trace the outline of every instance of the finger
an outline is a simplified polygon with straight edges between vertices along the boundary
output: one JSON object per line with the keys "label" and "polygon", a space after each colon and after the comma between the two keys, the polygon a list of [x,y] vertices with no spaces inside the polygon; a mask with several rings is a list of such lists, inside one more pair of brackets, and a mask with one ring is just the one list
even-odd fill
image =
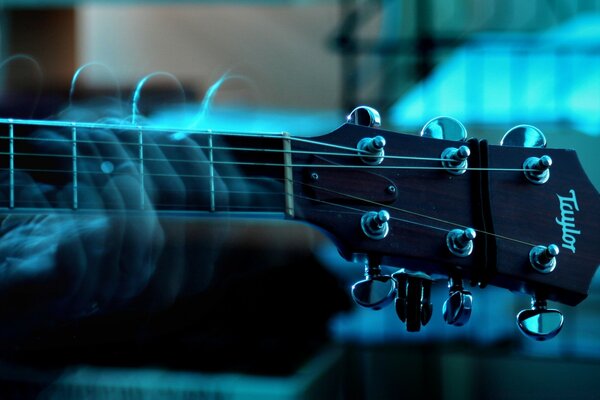
{"label": "finger", "polygon": [[[211,153],[210,145],[212,140],[208,135],[192,135],[194,136],[183,135],[175,141],[179,146],[178,159],[190,160],[186,163],[174,163],[175,170],[182,176],[186,186],[187,197],[186,201],[188,209],[210,211],[227,210],[229,201],[227,188],[217,169],[210,165]],[[214,264],[222,244],[224,234],[228,229],[228,224],[224,221],[210,227],[210,234],[206,233],[207,224],[190,221],[186,223],[185,244],[184,252],[186,261],[185,266],[185,277],[182,292],[189,294],[197,293],[205,289],[211,281],[214,271]],[[212,156],[214,160],[214,151]]]}

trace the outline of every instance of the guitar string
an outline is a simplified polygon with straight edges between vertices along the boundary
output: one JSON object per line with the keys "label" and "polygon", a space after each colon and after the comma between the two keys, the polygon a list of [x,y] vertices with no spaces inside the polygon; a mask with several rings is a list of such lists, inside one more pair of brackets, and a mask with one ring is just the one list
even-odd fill
{"label": "guitar string", "polygon": [[284,139],[312,144],[344,150],[357,151],[363,151],[366,155],[370,154],[366,151],[360,150],[354,148],[292,136],[286,136],[281,132],[254,132],[250,133],[206,130],[181,129],[141,126],[108,124],[98,123],[88,123],[74,122],[52,121],[28,120],[17,120],[0,118],[0,124],[11,125],[38,126],[50,128],[87,129],[103,129],[111,131],[128,131],[137,132],[144,131],[148,132],[169,133],[172,135],[183,134],[184,138],[190,135],[213,135],[239,137],[247,138]]}
{"label": "guitar string", "polygon": [[[365,150],[306,139],[289,136],[289,139],[322,146],[333,147],[343,150],[352,151],[350,153],[317,152],[311,151],[272,149],[211,146],[166,143],[146,142],[141,144],[138,142],[131,142],[103,140],[92,140],[78,139],[76,143],[89,144],[107,144],[127,146],[142,147],[148,146],[205,150],[247,151],[268,152],[299,154],[308,154],[329,155],[359,157],[377,157]],[[39,141],[61,143],[72,144],[72,139],[59,138],[45,138],[14,136],[0,136],[0,139],[10,139],[28,141]],[[438,158],[417,157],[405,156],[392,156],[388,155],[387,158],[412,159],[430,161],[441,161],[444,159]],[[268,138],[284,140],[281,134],[277,136],[269,136]],[[241,134],[233,136],[250,137],[255,137]],[[222,135],[232,136],[232,134],[224,134]],[[264,138],[261,135],[256,137]]]}
{"label": "guitar string", "polygon": [[[440,166],[372,165],[351,165],[329,164],[292,164],[292,167],[307,168],[356,169],[380,169],[403,170],[447,170],[452,168]],[[275,162],[271,163],[261,162],[195,160],[157,158],[144,158],[143,161],[158,162],[182,162],[194,164],[221,165],[271,167],[289,167],[289,164]],[[0,155],[6,155],[49,158],[62,158],[68,161],[72,160],[74,156],[65,154],[46,154],[13,152],[0,152]],[[527,172],[538,171],[534,169],[518,168],[494,168],[467,167],[455,169],[469,171],[517,172]],[[77,155],[76,158],[81,159],[103,160],[107,159],[136,162],[141,160],[134,157],[104,156],[95,156]],[[55,172],[72,173],[72,170],[31,169],[21,168],[17,169],[24,171],[49,172]],[[79,171],[83,173],[96,173],[93,171]],[[0,170],[10,170],[10,168],[0,168]],[[171,176],[175,177],[179,174],[172,174]]]}
{"label": "guitar string", "polygon": [[[229,147],[212,147],[213,150],[245,151],[270,152],[300,154],[312,154],[336,156],[371,158],[379,158],[380,156],[374,155],[365,150],[302,138],[287,135],[286,139],[344,150],[353,152],[349,153],[315,152],[309,151],[274,149],[241,148]],[[278,139],[283,139],[284,136],[280,133],[256,133],[224,132],[181,130],[154,128],[150,131],[165,132],[172,132],[176,133],[182,131],[205,135],[214,135],[248,137],[254,137]],[[46,126],[53,127],[76,128],[81,125],[85,128],[128,130],[137,131],[147,129],[147,127],[139,127],[99,124],[64,123],[54,122]],[[71,144],[72,140],[67,139],[47,138],[37,138],[14,136],[0,136],[0,139],[5,139],[39,141],[47,141],[67,143]],[[196,149],[211,149],[210,146],[171,144],[144,143],[140,146],[172,147]],[[449,161],[441,158],[387,155],[383,158],[390,159],[401,159],[421,161]],[[140,143],[136,142],[97,141],[88,140],[78,140],[77,143],[98,144],[118,144],[139,147]],[[492,169],[491,168],[487,171],[534,171],[523,169],[508,169],[504,168]],[[384,168],[388,166],[377,165],[379,166],[360,166],[365,167]],[[43,121],[35,121],[37,125],[44,126]],[[0,119],[0,123],[10,120]],[[13,122],[4,122],[10,124],[16,124]],[[445,169],[443,166],[436,169]],[[23,121],[22,125],[27,125]],[[43,156],[38,153],[37,156]]]}
{"label": "guitar string", "polygon": [[[272,149],[234,147],[212,146],[201,146],[161,144],[151,143],[146,142],[141,144],[142,147],[154,147],[159,148],[164,147],[181,148],[199,150],[243,151],[248,152],[293,154],[303,154],[346,157],[359,158],[379,158],[380,156],[369,154],[358,154],[359,149],[354,149],[354,153],[345,153],[327,152],[294,150]],[[447,159],[431,157],[419,157],[391,155],[386,155],[385,159],[400,159],[422,161],[448,161]],[[40,156],[38,157],[51,156],[62,156],[59,154],[52,155],[39,153],[20,153],[0,152],[0,154],[5,155]],[[73,142],[69,140],[19,138],[15,137],[14,140],[46,141],[57,142],[72,144]],[[109,141],[91,141],[77,140],[77,143],[94,144],[102,144],[125,145],[124,143]],[[171,162],[184,161],[188,161],[192,162],[194,160],[160,159],[156,159],[153,161],[167,161]],[[136,149],[140,147],[139,143],[126,143]],[[0,136],[0,139],[11,139],[8,137]],[[114,156],[106,156],[106,158],[119,158]],[[65,158],[72,155],[64,154]],[[131,159],[122,157],[122,159]]]}
{"label": "guitar string", "polygon": [[[322,203],[355,211],[355,215],[365,214],[368,210],[364,210],[353,207],[346,205],[313,198],[294,194],[292,196],[312,201],[316,201]],[[390,220],[393,220],[415,225],[445,232],[449,232],[449,230],[443,228],[425,224],[414,221],[407,220],[399,217],[390,216]],[[338,211],[316,210],[320,212],[326,212],[335,213]]]}
{"label": "guitar string", "polygon": [[[340,165],[297,164],[293,167],[332,168],[357,168],[380,169],[448,169],[444,167],[383,166],[379,165],[375,166],[367,165],[354,166]],[[354,154],[320,152],[320,154],[360,157],[377,157],[370,154],[362,156],[356,153],[357,149],[302,138],[288,137],[292,140],[351,151]],[[202,163],[219,164],[285,167],[289,164],[269,163],[243,162],[184,160],[146,159],[147,161],[196,162]],[[91,124],[94,126],[86,126],[86,124],[64,123],[60,127],[69,128],[79,127],[102,128],[124,130],[153,130],[146,127],[128,127],[100,124]],[[272,138],[282,139],[282,134],[255,134],[220,132],[207,131],[203,132],[193,131],[192,134],[216,134],[232,136]],[[233,148],[222,147],[223,150],[256,151],[264,152],[266,151],[299,153],[301,151],[290,151],[273,149]],[[522,168],[518,169],[494,168],[465,168],[465,170],[512,171],[531,171]],[[50,156],[67,158],[71,159],[73,156],[56,154],[52,155],[46,155],[31,153],[0,153],[7,155]],[[393,207],[389,207],[399,211],[409,213],[456,226],[461,225]],[[444,159],[437,159],[421,157],[389,156],[385,158],[398,158],[429,161],[441,161]],[[72,140],[45,138],[29,138],[12,136],[12,139],[35,140],[51,140],[72,143]],[[20,171],[37,172],[48,172],[53,173],[60,172],[69,174],[73,171],[34,169],[19,169]],[[184,174],[147,174],[153,176],[192,177],[203,177],[198,175]],[[130,158],[103,156],[79,156],[79,157],[103,159],[109,158],[130,160]],[[337,194],[353,198],[356,200],[370,202],[375,205],[386,206],[365,199],[342,193]],[[210,148],[206,146],[174,145],[165,144],[161,146],[170,146],[200,148]],[[530,245],[529,243],[510,238],[502,237],[502,238]],[[104,172],[94,171],[81,171],[81,173],[91,173],[104,174]],[[117,143],[113,141],[104,141],[108,144],[117,144],[126,145],[127,143]],[[53,126],[44,121],[40,121],[38,125]],[[152,129],[160,132],[171,131],[160,128]],[[95,144],[100,144],[100,141],[86,141]],[[129,143],[137,147],[140,143]],[[160,146],[162,145],[150,143],[148,145]],[[316,152],[301,152],[314,154]],[[10,124],[15,123],[9,119]],[[481,233],[490,234],[486,232],[480,231]],[[11,137],[0,137],[8,139]],[[185,130],[175,130],[180,132]]]}
{"label": "guitar string", "polygon": [[[285,182],[286,180],[295,184],[299,184],[317,190],[322,190],[357,201],[367,203],[371,205],[404,213],[460,228],[467,228],[468,226],[417,212],[385,204],[349,194],[318,186],[302,182],[296,182],[282,178],[252,177],[252,179],[259,180],[273,181],[273,180]],[[217,190],[212,192],[222,194],[245,194],[287,196],[291,194],[284,192],[262,192],[258,191],[228,190]],[[535,245],[531,243],[502,235],[478,229],[473,229],[478,233],[495,237],[533,247]],[[327,204],[343,208],[352,209],[364,213],[365,211],[345,205],[326,201],[319,199],[293,194],[294,197],[302,198]],[[396,217],[390,219],[448,232],[450,230]],[[181,192],[212,193],[207,190],[192,190],[186,189],[182,191],[178,190],[160,190],[164,192]],[[171,207],[186,206],[182,204],[165,203],[156,205]],[[222,179],[234,179],[247,180],[247,177],[225,176]],[[79,184],[83,187],[89,187],[99,189],[96,185]],[[251,208],[262,209],[270,209],[271,207],[252,206]],[[208,175],[194,177],[208,178]],[[21,187],[26,187],[29,185],[15,185]]]}
{"label": "guitar string", "polygon": [[[310,186],[316,189],[323,190],[359,201],[365,202],[379,207],[393,210],[409,214],[449,225],[466,229],[468,226],[424,214],[377,202],[367,199],[326,188],[312,185],[300,182],[300,184]],[[486,235],[494,236],[495,237],[533,247],[535,245],[531,243],[517,239],[473,228],[477,232]],[[428,226],[427,224],[422,226]],[[440,229],[444,228],[437,228]]]}
{"label": "guitar string", "polygon": [[[246,137],[273,139],[280,139],[284,138],[289,140],[346,150],[357,151],[357,149],[349,147],[307,139],[288,135],[284,136],[284,132],[239,132],[220,130],[202,130],[186,128],[180,128],[153,126],[117,124],[79,122],[32,120],[14,119],[0,118],[0,124],[9,125],[16,125],[33,127],[34,126],[50,128],[84,129],[116,131],[120,132],[125,131],[138,132],[142,131],[151,132],[176,134],[181,134],[185,137],[192,135],[212,135]],[[404,132],[396,132],[400,134],[411,134]],[[367,150],[364,154],[369,154]]]}
{"label": "guitar string", "polygon": [[[224,194],[240,194],[263,195],[283,196],[290,195],[294,197],[306,200],[313,201],[353,211],[352,215],[360,215],[369,211],[347,205],[331,202],[324,200],[295,194],[291,194],[283,192],[263,192],[259,191],[227,190],[216,190],[215,193]],[[450,230],[431,225],[425,224],[419,222],[392,216],[389,218],[392,220],[436,230],[447,232]],[[242,209],[246,211],[267,210],[273,210],[274,206],[259,206],[255,205],[249,206],[244,206],[228,205],[227,209]],[[190,206],[186,203],[152,203],[156,207],[167,207],[173,209],[184,209]],[[86,203],[97,204],[93,202],[86,202],[85,199],[79,199],[79,206],[85,206]],[[325,210],[316,210],[321,213],[336,213],[339,211]],[[41,201],[30,200],[21,203],[26,203],[35,204]],[[206,193],[210,193],[210,191],[204,190],[195,190],[195,192]],[[99,188],[94,185],[79,185],[86,187]],[[16,185],[22,187],[27,187],[27,185]],[[183,192],[181,191],[171,191],[174,192]],[[161,211],[155,209],[152,211]],[[123,210],[128,212],[128,209]],[[240,177],[239,179],[244,179]]]}

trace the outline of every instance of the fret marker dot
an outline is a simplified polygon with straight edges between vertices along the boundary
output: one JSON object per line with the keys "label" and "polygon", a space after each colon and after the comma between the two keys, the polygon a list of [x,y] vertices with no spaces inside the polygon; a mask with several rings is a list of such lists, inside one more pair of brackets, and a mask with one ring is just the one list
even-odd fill
{"label": "fret marker dot", "polygon": [[112,162],[108,161],[104,161],[103,163],[102,161],[100,168],[103,173],[108,174],[112,173],[114,170],[114,166]]}

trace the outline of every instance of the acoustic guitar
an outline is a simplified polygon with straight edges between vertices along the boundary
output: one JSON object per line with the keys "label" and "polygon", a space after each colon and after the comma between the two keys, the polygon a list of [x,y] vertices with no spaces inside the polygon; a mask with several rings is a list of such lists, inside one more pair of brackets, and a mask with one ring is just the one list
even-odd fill
{"label": "acoustic guitar", "polygon": [[[191,218],[251,216],[305,221],[327,232],[343,257],[364,267],[364,278],[352,286],[352,296],[360,306],[377,309],[391,303],[409,331],[418,331],[431,319],[433,307],[430,301],[431,283],[438,279],[448,279],[449,297],[441,309],[445,322],[461,327],[469,320],[473,300],[466,284],[480,286],[491,285],[532,296],[532,307],[518,314],[517,325],[526,336],[542,341],[553,337],[563,328],[563,313],[546,305],[549,300],[573,306],[584,300],[600,259],[600,206],[598,192],[587,178],[573,150],[546,148],[546,139],[537,128],[523,124],[510,130],[499,145],[468,137],[462,124],[449,116],[431,119],[418,136],[382,130],[378,112],[364,105],[353,110],[342,127],[319,137],[298,137],[285,133],[254,132],[250,133],[189,130],[113,122],[95,123],[0,119],[0,205],[3,214],[34,213],[92,213],[100,208],[109,213],[153,213]],[[134,176],[132,194],[127,200],[97,202],[93,186],[121,175]],[[31,195],[32,181],[44,193],[43,200]],[[397,268],[392,275],[383,274],[382,265]]]}

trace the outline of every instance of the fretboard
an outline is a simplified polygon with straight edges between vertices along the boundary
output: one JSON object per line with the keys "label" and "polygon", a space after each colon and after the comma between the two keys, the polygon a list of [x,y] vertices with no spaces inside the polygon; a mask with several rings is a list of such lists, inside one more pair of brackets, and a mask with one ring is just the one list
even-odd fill
{"label": "fretboard", "polygon": [[0,208],[7,212],[29,212],[33,210],[51,210],[56,212],[131,211],[193,214],[198,213],[276,213],[294,215],[291,188],[290,141],[284,133],[252,133],[216,132],[114,124],[0,119]]}

